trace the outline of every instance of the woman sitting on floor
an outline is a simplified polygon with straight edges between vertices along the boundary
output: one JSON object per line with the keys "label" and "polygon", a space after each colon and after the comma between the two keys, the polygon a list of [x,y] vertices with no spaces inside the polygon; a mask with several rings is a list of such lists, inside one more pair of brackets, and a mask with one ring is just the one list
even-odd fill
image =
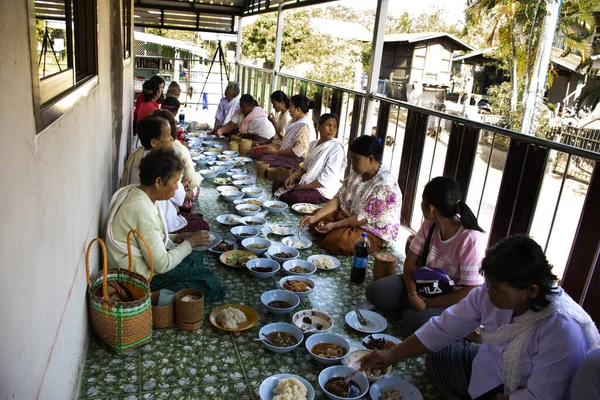
{"label": "woman sitting on floor", "polygon": [[286,94],[282,90],[277,90],[271,94],[270,99],[275,113],[270,113],[268,118],[275,128],[276,134],[271,144],[280,145],[285,133],[285,129],[289,124],[291,122],[292,118],[289,112],[290,101]]}
{"label": "woman sitting on floor", "polygon": [[[465,202],[460,199],[460,191],[458,185],[453,179],[445,177],[436,177],[427,183],[423,191],[421,204],[424,220],[418,232],[412,241],[405,261],[403,274],[377,280],[367,287],[366,298],[381,311],[399,310],[402,314],[402,321],[407,333],[412,334],[432,317],[439,315],[446,309],[466,297],[470,291],[482,284],[484,280],[479,271],[486,247],[486,240],[476,218]],[[434,287],[429,284],[419,282],[435,281],[439,284]]]}
{"label": "woman sitting on floor", "polygon": [[272,188],[273,192],[280,200],[289,204],[304,203],[318,204],[327,202],[335,196],[341,187],[344,176],[346,160],[346,154],[342,144],[336,139],[338,124],[338,117],[334,114],[323,114],[319,120],[318,129],[320,133],[320,139],[312,142],[309,146],[308,154],[302,167],[298,168],[291,176],[274,180]]}
{"label": "woman sitting on floor", "polygon": [[[239,109],[240,93],[240,85],[236,82],[229,82],[224,92],[225,96],[219,102],[215,116],[214,128],[213,132],[215,132],[219,129],[227,125],[230,121],[235,112]],[[207,94],[204,92],[203,96]]]}
{"label": "woman sitting on floor", "polygon": [[[143,158],[153,149],[172,148],[173,143],[172,130],[168,120],[162,117],[154,116],[150,116],[141,121],[138,125],[138,133],[142,146],[138,147],[130,156],[126,162],[121,183],[121,187],[132,184],[137,184],[140,182],[139,173],[139,166]],[[199,215],[190,213],[178,213],[177,208],[183,204],[186,198],[186,194],[185,185],[189,185],[189,181],[179,182],[179,186],[173,198],[165,201],[159,201],[158,204],[161,208],[169,233],[186,232],[193,232],[201,230],[209,230],[209,226]]]}
{"label": "woman sitting on floor", "polygon": [[[532,239],[522,236],[514,236],[504,240],[488,250],[481,267],[486,282],[473,290],[462,300],[425,324],[414,334],[390,350],[375,352],[365,358],[360,368],[384,369],[396,361],[430,352],[426,359],[426,370],[446,399],[533,399],[556,400],[569,399],[569,390],[573,376],[588,351],[600,347],[600,335],[591,317],[556,284],[557,279],[540,246]],[[482,344],[471,344],[459,339],[481,327]]]}
{"label": "woman sitting on floor", "polygon": [[157,101],[162,94],[159,84],[153,80],[149,80],[144,82],[143,87],[143,97],[142,102],[139,109],[137,113],[137,123],[148,116],[152,114],[153,111],[159,108]]}
{"label": "woman sitting on floor", "polygon": [[263,109],[258,104],[250,94],[245,94],[240,97],[239,104],[239,110],[236,111],[228,124],[216,131],[217,138],[227,134],[234,133],[237,128],[241,137],[249,139],[256,143],[263,143],[271,140],[275,134],[275,129],[267,117]]}
{"label": "woman sitting on floor", "polygon": [[172,149],[163,148],[150,151],[141,161],[139,168],[140,185],[132,184],[119,189],[112,197],[105,226],[105,235],[110,265],[128,269],[127,233],[133,229],[140,231],[148,243],[152,256],[148,252],[142,240],[132,235],[133,270],[147,278],[151,276],[150,263],[154,262],[154,276],[151,282],[151,290],[155,291],[164,288],[176,291],[187,287],[199,289],[212,300],[224,297],[224,292],[217,276],[211,271],[202,267],[202,252],[192,252],[192,248],[208,245],[211,241],[208,232],[204,231],[188,234],[169,235],[158,201],[169,201],[177,190],[183,166],[181,161]]}
{"label": "woman sitting on floor", "polygon": [[400,226],[400,215],[402,195],[396,181],[390,171],[382,164],[383,152],[383,146],[380,139],[370,136],[361,136],[353,141],[349,147],[352,168],[347,180],[340,190],[338,194],[313,216],[307,216],[302,219],[300,226],[313,225],[317,235],[314,241],[333,255],[349,255],[353,254],[355,244],[363,232],[367,233],[370,244],[370,252],[380,251],[386,244],[395,240],[399,232]]}
{"label": "woman sitting on floor", "polygon": [[296,95],[291,98],[289,109],[292,120],[285,130],[285,134],[281,146],[267,146],[255,149],[255,152],[262,153],[260,161],[268,162],[270,167],[290,168],[295,171],[299,168],[299,164],[303,162],[307,154],[310,141],[316,138],[313,121],[308,115],[309,109],[314,108],[314,104],[303,95]]}

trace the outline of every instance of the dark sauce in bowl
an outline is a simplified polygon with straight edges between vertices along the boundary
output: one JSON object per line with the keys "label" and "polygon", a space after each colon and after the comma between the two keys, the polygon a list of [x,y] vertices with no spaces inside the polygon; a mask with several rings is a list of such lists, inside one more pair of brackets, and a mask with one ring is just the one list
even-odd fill
{"label": "dark sauce in bowl", "polygon": [[328,380],[325,385],[324,388],[326,391],[339,397],[346,398],[352,398],[360,396],[361,392],[360,388],[356,382],[352,380],[347,384],[344,383],[344,377],[335,377]]}

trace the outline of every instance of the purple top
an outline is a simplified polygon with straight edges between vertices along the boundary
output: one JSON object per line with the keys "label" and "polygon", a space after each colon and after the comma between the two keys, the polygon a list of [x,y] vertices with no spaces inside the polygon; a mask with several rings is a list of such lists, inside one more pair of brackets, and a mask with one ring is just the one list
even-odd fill
{"label": "purple top", "polygon": [[[554,314],[538,322],[526,343],[522,361],[522,376],[518,390],[510,394],[510,400],[533,399],[551,400],[556,399],[569,399],[570,383],[580,363],[590,349],[585,333],[579,324],[568,315]],[[513,317],[512,310],[499,309],[492,305],[486,292],[487,288],[485,284],[469,292],[467,297],[448,309],[438,317],[434,317],[419,329],[415,334],[428,349],[435,352],[463,337],[483,325],[482,332],[492,332],[501,326],[517,321],[518,317]],[[474,359],[471,379],[468,392],[474,399],[502,384],[502,354],[507,345],[489,345],[483,344]],[[568,296],[560,287],[558,296]]]}
{"label": "purple top", "polygon": [[222,127],[224,124],[224,122],[227,116],[228,111],[227,107],[230,101],[226,98],[228,97],[223,97],[219,102],[215,116],[215,118],[219,120]]}

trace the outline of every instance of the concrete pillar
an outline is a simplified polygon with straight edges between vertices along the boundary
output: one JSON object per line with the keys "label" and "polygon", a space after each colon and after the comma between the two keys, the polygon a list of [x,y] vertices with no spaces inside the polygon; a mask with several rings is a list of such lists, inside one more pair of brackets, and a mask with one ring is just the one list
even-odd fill
{"label": "concrete pillar", "polygon": [[239,74],[239,63],[241,62],[242,48],[242,17],[238,17],[237,36],[236,50],[235,67],[235,72],[234,76],[236,81],[239,82],[241,81]]}
{"label": "concrete pillar", "polygon": [[372,51],[370,59],[369,71],[366,92],[367,96],[364,109],[363,118],[362,134],[370,134],[372,126],[376,125],[375,110],[375,101],[369,97],[377,93],[377,92],[383,48],[385,29],[389,0],[378,0],[372,45]]}
{"label": "concrete pillar", "polygon": [[283,2],[279,5],[278,14],[278,18],[276,36],[275,58],[274,60],[272,82],[272,89],[278,88],[278,74],[280,70],[281,58],[282,36],[283,35],[284,19]]}

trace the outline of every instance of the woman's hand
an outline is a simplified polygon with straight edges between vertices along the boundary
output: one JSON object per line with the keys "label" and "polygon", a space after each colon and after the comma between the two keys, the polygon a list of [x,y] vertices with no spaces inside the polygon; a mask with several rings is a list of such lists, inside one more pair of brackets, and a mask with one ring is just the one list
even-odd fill
{"label": "woman's hand", "polygon": [[325,223],[322,221],[320,221],[315,228],[316,231],[322,234],[325,234],[337,228],[337,227],[334,222]]}
{"label": "woman's hand", "polygon": [[482,337],[479,331],[477,330],[475,330],[464,338],[467,342],[475,343],[478,344],[482,344],[483,342]]}
{"label": "woman's hand", "polygon": [[294,184],[295,179],[293,175],[290,175],[285,179],[283,184],[286,189],[291,189]]}
{"label": "woman's hand", "polygon": [[377,350],[366,355],[363,359],[360,366],[360,370],[374,369],[377,370],[384,370],[394,362],[393,355],[390,350]]}
{"label": "woman's hand", "polygon": [[189,178],[185,178],[181,180],[181,183],[183,187],[187,190],[189,185],[191,181]]}
{"label": "woman's hand", "polygon": [[194,196],[194,191],[192,190],[186,190],[186,194],[185,198],[188,200],[193,200]]}
{"label": "woman's hand", "polygon": [[314,217],[316,216],[307,216],[303,217],[300,223],[300,227],[301,229],[306,225],[312,225],[318,220]]}
{"label": "woman's hand", "polygon": [[214,131],[215,135],[219,138],[223,135],[223,130],[224,129],[220,128]]}
{"label": "woman's hand", "polygon": [[275,124],[275,121],[274,114],[271,112],[268,117],[268,119],[271,123]]}
{"label": "woman's hand", "polygon": [[426,301],[420,296],[418,294],[414,294],[408,298],[409,302],[412,308],[417,311],[422,311],[426,309],[427,307]]}
{"label": "woman's hand", "polygon": [[184,239],[186,240],[190,243],[193,248],[210,245],[209,244],[211,243],[210,237],[207,231],[198,231],[200,232],[193,233]]}
{"label": "woman's hand", "polygon": [[190,232],[186,233],[181,233],[176,235],[174,242],[177,244],[179,244],[183,242],[186,238],[192,234],[193,233]]}

